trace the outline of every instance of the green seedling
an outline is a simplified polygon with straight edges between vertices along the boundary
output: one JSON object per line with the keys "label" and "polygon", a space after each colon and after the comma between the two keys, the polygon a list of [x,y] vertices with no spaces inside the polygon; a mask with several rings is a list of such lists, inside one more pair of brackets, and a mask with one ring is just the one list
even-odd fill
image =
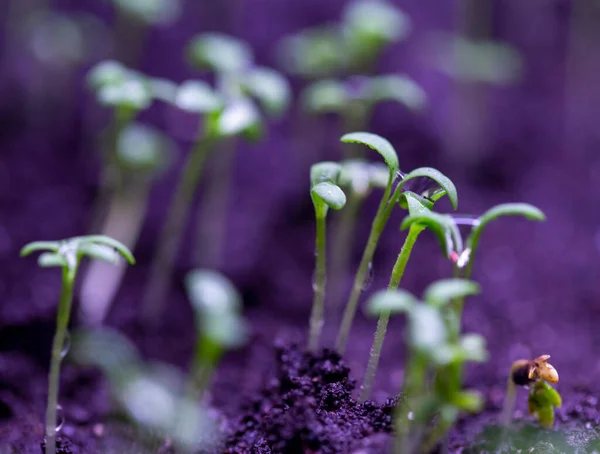
{"label": "green seedling", "polygon": [[535,415],[543,428],[549,429],[553,427],[554,421],[554,408],[562,405],[561,395],[547,383],[556,384],[560,380],[556,370],[548,361],[550,355],[543,355],[531,360],[518,360],[513,363],[509,374],[507,390],[501,423],[507,427],[510,423],[516,397],[516,386],[525,386],[529,388],[528,403],[528,411],[530,415]]}
{"label": "green seedling", "polygon": [[[246,43],[228,35],[217,33],[204,33],[192,39],[187,52],[189,63],[196,68],[213,73],[216,77],[217,90],[227,101],[223,118],[230,122],[241,116],[261,116],[253,102],[258,103],[266,116],[280,118],[291,103],[291,90],[287,81],[283,75],[269,68],[255,66],[253,52]],[[211,171],[207,176],[205,196],[201,209],[198,213],[198,243],[195,249],[196,254],[195,261],[203,266],[220,267],[225,239],[229,188],[236,150],[239,140],[235,137],[229,137],[220,144],[218,153],[213,155]],[[260,132],[258,127],[254,135],[248,138],[259,138]]]}
{"label": "green seedling", "polygon": [[60,267],[62,271],[62,287],[58,305],[56,329],[52,347],[45,426],[46,443],[45,454],[55,454],[56,444],[57,413],[60,370],[61,362],[66,353],[64,348],[70,316],[75,280],[82,257],[102,260],[114,264],[118,263],[121,257],[125,258],[130,264],[134,264],[134,258],[128,248],[119,242],[106,236],[92,235],[72,238],[60,241],[44,241],[28,243],[21,251],[21,256],[27,256],[35,252],[42,252],[37,263],[42,267]]}
{"label": "green seedling", "polygon": [[[389,321],[390,313],[383,310],[379,317],[372,347],[370,353],[367,370],[360,396],[361,401],[367,400],[370,396]],[[431,179],[439,185],[439,189],[430,201],[431,205],[445,193],[452,202],[453,206],[457,207],[458,199],[456,188],[449,178],[437,170],[430,168],[419,168],[404,176],[398,186],[402,186],[413,179],[426,177]],[[393,268],[387,290],[396,290],[400,284],[413,248],[419,235],[426,228],[419,224],[413,224],[410,229]],[[406,202],[409,213],[415,216],[430,210],[423,203],[421,197],[411,192],[406,192],[401,196]]]}
{"label": "green seedling", "polygon": [[[430,385],[429,374],[442,372],[451,364],[463,364],[467,362],[483,362],[488,358],[484,340],[480,335],[468,334],[456,340],[452,339],[446,325],[444,313],[445,306],[458,294],[465,296],[477,293],[479,288],[474,282],[452,279],[436,282],[425,290],[424,301],[418,301],[411,293],[401,290],[387,290],[376,293],[369,300],[366,307],[368,315],[380,317],[384,314],[406,314],[408,322],[407,334],[408,356],[402,393],[395,416],[397,453],[420,452],[430,452],[453,425],[461,412],[476,412],[482,407],[482,398],[475,392],[462,390],[461,380],[448,380]],[[431,422],[437,417],[438,421],[436,426],[431,429]]]}
{"label": "green seedling", "polygon": [[[406,175],[393,187],[400,174],[398,159],[396,152],[393,147],[386,139],[373,134],[360,132],[344,135],[341,140],[345,142],[363,144],[375,150],[384,158],[389,170],[387,185],[373,221],[367,244],[363,253],[344,312],[335,348],[341,353],[344,351],[357,308],[359,298],[364,286],[379,239],[385,227],[393,209],[397,206],[402,197],[404,184],[413,179],[419,177],[438,178],[440,173],[430,168],[423,168],[417,169]],[[454,192],[448,194],[452,205],[455,209],[458,202]],[[445,179],[443,186],[447,184]]]}
{"label": "green seedling", "polygon": [[107,328],[79,332],[74,335],[70,358],[80,365],[98,367],[109,381],[112,396],[119,410],[117,416],[123,413],[140,428],[151,437],[144,437],[139,441],[153,445],[153,438],[170,439],[176,452],[186,452],[211,451],[219,444],[220,435],[215,423],[201,404],[189,396],[186,389],[186,379],[180,371],[164,363],[150,362],[144,361],[134,345],[117,331]]}
{"label": "green seedling", "polygon": [[383,0],[355,0],[346,7],[339,22],[323,27],[309,29],[284,40],[280,52],[283,63],[290,72],[309,78],[316,78],[334,75],[347,75],[359,72],[369,72],[373,67],[378,57],[387,45],[403,40],[411,30],[410,22],[407,16],[391,3]]}
{"label": "green seedling", "polygon": [[[104,235],[117,239],[132,250],[136,246],[145,217],[152,183],[167,170],[174,152],[175,146],[169,138],[151,127],[138,123],[130,123],[118,137],[116,162],[119,174],[122,177],[114,191],[108,207],[107,214],[100,231]],[[87,325],[97,325],[103,321],[120,286],[125,270],[123,263],[113,267],[103,262],[92,262],[85,276],[81,290],[81,320]]]}
{"label": "green seedling", "polygon": [[325,291],[326,283],[326,221],[327,213],[330,208],[337,210],[342,209],[346,203],[346,196],[337,183],[341,170],[341,165],[331,162],[324,162],[311,166],[311,187],[310,191],[315,211],[316,225],[316,258],[314,282],[314,297],[309,326],[308,350],[315,353],[319,346],[320,339],[324,324]]}
{"label": "green seedling", "polygon": [[202,397],[208,387],[215,368],[225,351],[239,347],[244,344],[247,338],[248,327],[241,314],[242,304],[240,295],[231,282],[221,274],[212,270],[197,269],[188,273],[185,279],[186,290],[195,313],[196,327],[198,333],[188,388],[191,397],[196,400]]}

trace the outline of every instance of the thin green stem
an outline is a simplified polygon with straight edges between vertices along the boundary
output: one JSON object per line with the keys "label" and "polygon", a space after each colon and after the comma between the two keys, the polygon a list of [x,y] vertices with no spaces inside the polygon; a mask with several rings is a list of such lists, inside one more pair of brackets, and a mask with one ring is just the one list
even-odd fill
{"label": "thin green stem", "polygon": [[321,206],[322,202],[315,203],[316,225],[316,260],[314,282],[314,297],[309,326],[309,331],[308,350],[314,353],[318,350],[321,335],[324,323],[324,308],[326,277],[326,217],[327,207]]}
{"label": "thin green stem", "polygon": [[507,391],[506,393],[500,420],[500,424],[505,427],[509,427],[511,420],[513,411],[516,398],[516,387],[512,379],[512,368],[508,378],[507,387]]}
{"label": "thin green stem", "polygon": [[164,301],[177,255],[182,235],[186,225],[186,221],[196,188],[199,182],[206,159],[213,147],[215,141],[211,138],[204,137],[197,140],[188,156],[183,168],[183,174],[177,185],[166,220],[158,241],[158,249],[151,267],[150,278],[144,300],[143,316],[147,322],[155,324],[161,315],[164,305]]}
{"label": "thin green stem", "polygon": [[192,399],[196,401],[201,400],[210,384],[214,372],[215,366],[218,362],[222,354],[222,349],[212,341],[204,336],[200,336],[196,344],[194,359],[190,373],[189,390],[189,394]]}
{"label": "thin green stem", "polygon": [[[373,343],[371,349],[367,368],[360,396],[358,401],[363,402],[370,398],[371,393],[386,333],[390,315],[389,311],[381,313],[378,321]],[[388,290],[396,290],[400,284],[405,271],[406,266],[417,238],[424,228],[417,224],[413,224],[410,229],[393,268],[388,287]]]}
{"label": "thin green stem", "polygon": [[57,324],[52,347],[48,389],[48,398],[47,402],[45,427],[46,441],[45,454],[55,454],[56,448],[56,441],[57,414],[59,386],[60,370],[63,354],[64,342],[67,332],[70,316],[74,282],[77,266],[70,268],[65,267],[63,270],[62,286],[57,313]]}
{"label": "thin green stem", "polygon": [[392,209],[388,207],[388,202],[394,177],[391,176],[384,194],[379,205],[376,216],[373,221],[369,237],[358,268],[350,295],[345,308],[340,329],[336,343],[336,349],[340,354],[344,353],[346,347],[347,341],[356,312],[359,298],[362,292],[379,239],[384,229]]}

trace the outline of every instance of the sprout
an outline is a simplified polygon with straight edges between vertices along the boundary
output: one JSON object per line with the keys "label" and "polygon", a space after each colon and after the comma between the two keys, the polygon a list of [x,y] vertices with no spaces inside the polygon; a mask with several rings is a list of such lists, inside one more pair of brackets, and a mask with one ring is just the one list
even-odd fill
{"label": "sprout", "polygon": [[76,275],[82,258],[86,256],[95,259],[103,260],[115,264],[121,256],[131,264],[135,262],[134,257],[126,246],[117,241],[105,236],[92,235],[72,238],[60,241],[52,242],[43,241],[29,243],[21,249],[21,257],[27,256],[35,252],[43,252],[38,259],[39,265],[43,267],[62,267],[62,288],[58,305],[56,330],[53,341],[50,366],[45,427],[46,443],[45,454],[54,454],[56,449],[56,431],[60,368],[64,352],[64,344],[70,317],[71,306]]}
{"label": "sprout", "polygon": [[174,23],[182,13],[182,5],[180,0],[113,0],[116,7],[124,13],[148,24],[155,24],[166,25]]}
{"label": "sprout", "polygon": [[311,166],[311,196],[315,210],[316,226],[316,258],[314,282],[314,299],[310,318],[308,348],[313,354],[318,348],[324,322],[324,309],[326,278],[326,217],[329,208],[340,210],[346,203],[346,196],[337,183],[341,169],[341,165],[331,162],[324,162]]}
{"label": "sprout", "polygon": [[195,400],[183,392],[182,385],[184,378],[181,373],[172,367],[162,363],[147,363],[143,361],[135,346],[126,338],[115,330],[103,328],[94,330],[77,332],[74,337],[71,355],[74,361],[81,365],[98,367],[108,379],[113,396],[120,407],[135,423],[173,441],[176,447],[185,452],[194,452],[214,448],[219,436],[214,423],[205,409]]}
{"label": "sprout", "polygon": [[239,40],[224,34],[216,33],[206,33],[193,38],[187,49],[188,61],[194,66],[202,68],[207,68],[218,73],[233,73],[242,71],[248,68],[251,64],[253,60],[252,52],[248,45]]}
{"label": "sprout", "polygon": [[196,269],[188,273],[185,279],[186,290],[196,316],[196,328],[198,332],[194,357],[189,383],[189,389],[194,398],[198,398],[202,396],[208,386],[214,370],[224,351],[240,347],[246,342],[248,328],[241,314],[241,297],[231,282],[221,274],[212,270]]}
{"label": "sprout", "polygon": [[556,370],[548,361],[551,355],[542,355],[532,360],[517,360],[512,364],[509,375],[507,389],[501,421],[504,426],[509,426],[516,397],[516,386],[529,386],[528,411],[530,415],[536,415],[542,427],[549,429],[554,425],[554,408],[562,405],[561,395],[547,383],[557,384],[560,379]]}
{"label": "sprout", "polygon": [[[406,341],[409,349],[402,393],[403,399],[398,405],[396,414],[397,452],[430,452],[455,422],[461,412],[475,412],[481,409],[482,399],[477,393],[461,390],[461,381],[445,375],[448,364],[461,366],[468,361],[481,362],[487,359],[484,339],[478,335],[468,334],[457,340],[453,340],[446,326],[444,308],[430,301],[450,300],[460,287],[467,293],[471,293],[477,285],[471,282],[446,280],[434,282],[424,294],[430,298],[435,295],[433,300],[421,303],[411,294],[405,291],[390,289],[376,293],[367,302],[366,309],[367,315],[380,317],[392,314],[406,314],[408,323],[407,335]],[[424,429],[437,414],[439,418],[438,424],[429,435],[427,439],[423,439]],[[428,386],[428,371],[436,372],[436,382],[431,390]]]}

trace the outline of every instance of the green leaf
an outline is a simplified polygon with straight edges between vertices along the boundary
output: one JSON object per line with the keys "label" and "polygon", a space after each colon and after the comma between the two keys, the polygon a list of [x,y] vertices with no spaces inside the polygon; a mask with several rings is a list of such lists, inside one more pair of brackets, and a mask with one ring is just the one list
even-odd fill
{"label": "green leaf", "polygon": [[347,105],[348,100],[346,91],[344,86],[341,82],[334,80],[320,80],[309,85],[303,92],[301,96],[301,105],[308,111],[314,113],[320,113],[341,112]]}
{"label": "green leaf", "polygon": [[501,204],[494,207],[485,212],[479,219],[479,225],[475,226],[474,229],[480,231],[490,222],[502,216],[522,216],[530,220],[542,221],[545,220],[545,216],[541,210],[532,205],[524,203],[507,203],[505,204]]}
{"label": "green leaf", "polygon": [[[348,160],[341,163],[341,171],[339,176],[338,183],[341,187],[350,189],[356,194],[365,195],[370,191],[371,177],[371,165],[367,162],[362,160],[354,159],[352,160]],[[385,168],[385,175],[386,185],[389,177],[387,168]]]}
{"label": "green leaf", "polygon": [[97,243],[111,247],[117,251],[127,262],[132,265],[135,264],[135,259],[129,248],[122,243],[110,237],[103,235],[87,235],[89,236],[79,237],[82,241]]}
{"label": "green leaf", "polygon": [[200,81],[194,81],[190,80],[182,83],[177,89],[175,97],[175,105],[182,110],[192,113],[201,114],[218,111],[223,108],[223,102],[207,83]]}
{"label": "green leaf", "polygon": [[371,296],[366,305],[366,311],[369,316],[378,317],[383,313],[397,314],[410,312],[418,302],[416,298],[409,292],[402,290],[382,290]]}
{"label": "green leaf", "polygon": [[320,183],[324,182],[328,182],[337,185],[342,168],[340,164],[333,162],[326,161],[315,164],[311,166],[310,175],[311,187],[315,186]]}
{"label": "green leaf", "polygon": [[448,279],[438,280],[426,288],[424,295],[424,301],[435,307],[442,307],[444,306],[456,298],[462,298],[478,294],[480,291],[480,286],[475,282],[463,279],[454,278],[456,279]]}
{"label": "green leaf", "polygon": [[322,27],[313,28],[285,39],[279,51],[283,65],[289,72],[309,78],[320,78],[329,76],[346,65],[348,56],[344,49],[344,44],[340,38],[339,32],[335,26],[326,25]]}
{"label": "green leaf", "polygon": [[78,246],[78,251],[80,255],[86,256],[92,259],[96,259],[105,261],[112,264],[117,264],[119,260],[120,255],[116,250],[111,247],[101,244],[97,244],[88,242],[84,242]]}
{"label": "green leaf", "polygon": [[199,314],[211,316],[225,314],[235,313],[241,310],[241,297],[232,282],[223,275],[215,271],[204,269],[196,269],[188,273],[185,278],[185,286],[193,307],[195,311]]}
{"label": "green leaf", "polygon": [[258,67],[253,69],[243,77],[245,84],[250,93],[260,101],[267,112],[273,115],[281,115],[289,107],[291,100],[291,89],[288,82],[284,76],[277,71],[267,68]]}
{"label": "green leaf", "polygon": [[374,134],[363,132],[357,132],[353,133],[347,134],[341,138],[341,142],[350,143],[359,143],[367,146],[375,150],[382,156],[388,167],[391,177],[395,178],[399,170],[399,164],[397,155],[395,150],[389,141],[380,136]]}
{"label": "green leaf", "polygon": [[37,241],[29,243],[22,248],[20,252],[20,256],[23,257],[27,256],[34,252],[41,251],[48,251],[57,252],[59,248],[59,242],[51,241]]}
{"label": "green leaf", "polygon": [[429,211],[418,215],[410,215],[405,218],[401,225],[401,230],[405,230],[414,224],[420,224],[432,230],[438,239],[448,259],[453,251],[459,253],[463,250],[462,238],[458,229],[451,216],[444,215]]}
{"label": "green leaf", "polygon": [[237,314],[222,314],[218,316],[214,316],[209,314],[201,321],[200,328],[203,336],[209,339],[221,348],[226,349],[233,349],[241,347],[247,342],[249,335],[249,329],[245,320]]}
{"label": "green leaf", "polygon": [[399,75],[389,75],[385,76],[373,77],[371,84],[371,98],[373,102],[390,101],[395,101],[402,104],[413,111],[422,111],[425,107],[427,103],[427,98],[425,92],[418,84],[408,77]]}
{"label": "green leaf", "polygon": [[426,305],[418,304],[413,306],[409,314],[409,334],[410,344],[417,350],[423,352],[432,353],[446,344],[447,337],[447,331],[441,314],[438,310]]}
{"label": "green leaf", "polygon": [[346,197],[343,191],[338,186],[328,182],[321,182],[311,188],[311,194],[313,198],[317,198],[323,202],[329,207],[336,210],[342,209],[346,203]]}
{"label": "green leaf", "polygon": [[432,210],[433,206],[433,202],[411,191],[405,191],[401,193],[400,202],[400,206],[405,209],[409,210],[409,215],[413,216],[417,216],[428,213]]}
{"label": "green leaf", "polygon": [[65,257],[58,253],[45,252],[40,255],[38,259],[38,265],[41,267],[61,267],[65,268],[68,267],[68,263]]}
{"label": "green leaf", "polygon": [[452,400],[452,404],[461,410],[467,412],[472,413],[476,413],[481,411],[483,407],[484,403],[484,399],[482,395],[478,392],[474,391],[460,391],[453,396]]}
{"label": "green leaf", "polygon": [[248,68],[251,64],[253,60],[252,52],[249,46],[243,42],[233,37],[219,33],[205,33],[194,37],[188,47],[188,57],[190,62],[195,66],[203,68],[209,68],[216,72],[225,73],[239,72]]}
{"label": "green leaf", "polygon": [[153,96],[150,84],[146,81],[136,78],[130,78],[119,84],[111,85],[107,85],[100,87],[97,94],[99,102],[104,105],[129,109],[136,111],[140,111],[149,107],[152,102]]}
{"label": "green leaf", "polygon": [[219,116],[216,122],[216,133],[221,137],[230,137],[242,134],[252,135],[258,129],[260,129],[261,121],[260,114],[253,102],[245,98],[240,98],[234,100],[226,105],[226,106]]}
{"label": "green leaf", "polygon": [[450,200],[452,206],[456,211],[458,204],[458,197],[456,188],[453,182],[445,175],[436,169],[428,167],[422,167],[414,170],[409,173],[401,180],[400,184],[403,185],[412,179],[420,177],[426,177],[435,181],[445,192]]}
{"label": "green leaf", "polygon": [[104,86],[115,85],[121,85],[128,77],[128,70],[125,66],[118,62],[113,60],[107,60],[99,63],[90,70],[87,75],[87,81],[92,89],[97,90]]}
{"label": "green leaf", "polygon": [[343,19],[346,35],[350,34],[349,38],[354,42],[358,42],[368,40],[375,40],[379,42],[391,42],[398,41],[407,36],[411,28],[410,20],[406,15],[392,4],[386,1],[374,0],[355,0],[345,9]]}
{"label": "green leaf", "polygon": [[182,5],[181,0],[113,0],[116,6],[128,15],[130,15],[148,24],[168,25],[174,23],[180,17],[182,10]]}
{"label": "green leaf", "polygon": [[126,127],[118,138],[117,147],[117,157],[120,167],[130,172],[153,172],[159,169],[164,169],[169,161],[169,154],[174,150],[174,145],[167,137],[157,130],[149,126],[138,123],[131,123]]}
{"label": "green leaf", "polygon": [[562,405],[562,399],[559,393],[553,388],[549,384],[546,392],[548,401],[551,403],[552,406],[557,407],[561,407]]}

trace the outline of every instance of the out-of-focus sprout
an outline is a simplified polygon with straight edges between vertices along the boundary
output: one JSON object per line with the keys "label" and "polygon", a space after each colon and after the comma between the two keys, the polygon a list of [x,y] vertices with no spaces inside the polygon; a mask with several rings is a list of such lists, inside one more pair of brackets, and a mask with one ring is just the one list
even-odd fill
{"label": "out-of-focus sprout", "polygon": [[[131,123],[122,132],[117,143],[117,159],[118,173],[121,177],[109,203],[108,211],[100,230],[102,234],[115,238],[131,249],[135,247],[139,237],[145,216],[150,189],[156,177],[166,171],[171,161],[175,146],[169,138],[154,128],[138,123]],[[87,271],[81,289],[81,319],[87,325],[96,325],[103,321],[118,290],[126,268],[121,264],[110,266],[103,262],[93,262]]]}
{"label": "out-of-focus sprout", "polygon": [[128,248],[119,242],[106,236],[92,235],[72,238],[60,241],[41,241],[29,243],[21,249],[21,256],[27,256],[35,252],[42,252],[38,259],[38,264],[42,267],[60,267],[62,271],[62,288],[58,304],[56,329],[52,346],[45,425],[45,433],[46,439],[45,454],[55,454],[56,450],[57,416],[60,370],[62,360],[66,353],[65,342],[70,316],[74,285],[81,258],[86,257],[101,260],[114,264],[118,263],[121,258],[125,258],[130,264],[134,264],[134,258]]}
{"label": "out-of-focus sprout", "polygon": [[126,338],[118,332],[108,328],[82,331],[74,335],[70,357],[79,365],[98,367],[107,378],[111,386],[112,395],[119,407],[136,424],[163,438],[169,438],[173,443],[175,448],[184,452],[196,452],[200,450],[213,449],[218,445],[220,436],[217,430],[216,424],[202,405],[187,394],[185,387],[185,377],[177,369],[162,363],[148,363],[143,361],[134,345]]}
{"label": "out-of-focus sprout", "polygon": [[135,18],[149,25],[167,25],[173,23],[181,15],[182,5],[180,0],[113,0],[114,5],[121,13]]}
{"label": "out-of-focus sprout", "polygon": [[[381,310],[376,329],[363,385],[360,396],[361,401],[367,400],[370,396],[389,321],[391,313]],[[413,248],[420,233],[424,230],[425,226],[414,222],[409,231],[392,270],[387,290],[397,290],[400,284]],[[435,169],[429,168],[419,168],[404,176],[398,186],[402,187],[413,179],[425,177],[429,178],[439,185],[439,194],[446,194],[456,209],[458,197],[455,185],[448,177]],[[410,193],[406,193],[403,198],[406,198],[408,210],[412,215],[417,216],[429,211],[421,202]]]}
{"label": "out-of-focus sprout", "polygon": [[313,286],[314,292],[314,299],[309,323],[308,350],[315,353],[318,348],[324,324],[326,280],[326,219],[329,208],[339,210],[343,208],[346,203],[346,197],[341,188],[337,185],[341,169],[339,164],[331,162],[322,162],[312,166],[310,175],[311,183],[310,191],[315,211],[316,225],[316,260]]}
{"label": "out-of-focus sprout", "polygon": [[[366,306],[368,315],[381,317],[382,314],[405,314],[408,320],[407,339],[408,355],[401,400],[396,410],[395,423],[397,433],[395,453],[430,452],[455,422],[461,412],[475,412],[481,409],[483,400],[476,392],[463,390],[460,378],[447,380],[442,383],[436,381],[432,388],[429,384],[428,373],[432,371],[440,376],[449,364],[463,364],[470,361],[481,362],[487,359],[484,339],[478,335],[468,334],[457,340],[453,340],[448,331],[444,319],[444,308],[440,301],[448,301],[456,295],[455,291],[444,296],[443,288],[450,288],[447,281],[444,286],[433,283],[439,288],[434,292],[426,290],[426,295],[436,294],[436,299],[421,302],[408,292],[400,290],[389,290],[378,292],[371,297]],[[457,281],[453,289],[460,285],[469,295],[478,289],[476,284],[465,281]],[[438,423],[426,438],[424,438],[425,428],[429,426],[437,415]]]}
{"label": "out-of-focus sprout", "polygon": [[222,96],[225,106],[217,125],[221,129],[222,141],[212,160],[212,172],[207,176],[205,196],[198,214],[198,240],[195,249],[195,261],[203,266],[219,267],[222,259],[226,233],[227,204],[231,176],[239,134],[229,130],[242,121],[252,121],[255,127],[248,130],[244,137],[250,141],[260,138],[262,131],[262,124],[267,117],[280,117],[288,108],[291,102],[291,90],[287,81],[282,74],[272,69],[256,66],[252,50],[246,43],[231,36],[219,33],[204,33],[193,38],[187,48],[187,58],[189,63],[197,69],[212,72],[216,77],[217,92]]}
{"label": "out-of-focus sprout", "polygon": [[189,391],[195,399],[201,398],[208,387],[215,368],[225,351],[240,347],[246,342],[248,334],[248,327],[241,313],[242,307],[241,296],[229,279],[215,271],[203,269],[195,269],[188,273],[185,279],[185,287],[195,313],[197,333],[198,332],[195,351],[189,381]]}

